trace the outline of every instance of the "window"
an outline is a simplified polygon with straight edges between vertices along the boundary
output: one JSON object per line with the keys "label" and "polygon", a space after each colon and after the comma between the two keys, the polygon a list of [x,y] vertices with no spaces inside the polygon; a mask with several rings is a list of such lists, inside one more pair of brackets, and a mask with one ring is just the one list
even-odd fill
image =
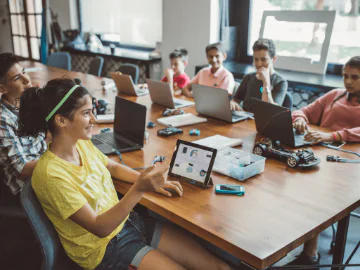
{"label": "window", "polygon": [[11,29],[13,45],[13,50],[15,55],[19,56],[33,60],[40,60],[40,47],[41,25],[42,0],[8,0],[11,25]]}
{"label": "window", "polygon": [[[247,55],[252,55],[252,44],[258,39],[263,11],[268,10],[335,10],[337,11],[330,44],[328,56],[328,62],[334,64],[343,64],[353,56],[360,55],[360,0],[298,0],[294,1],[282,0],[251,0],[249,27],[249,34],[247,50]],[[320,24],[307,23],[302,26],[286,24],[279,24],[275,26],[275,21],[272,29],[276,28],[276,32],[281,34],[276,34],[273,39],[276,42],[278,54],[286,55],[290,52],[295,55],[302,55],[305,53],[311,56],[316,61],[318,54],[318,45],[324,37],[324,26]],[[311,36],[304,36],[305,27],[310,29]]]}
{"label": "window", "polygon": [[104,0],[100,1],[96,0],[82,0],[81,5],[81,12],[83,31],[98,34],[111,34],[107,36],[115,36],[120,43],[122,44],[154,48],[157,42],[162,40],[162,0]]}

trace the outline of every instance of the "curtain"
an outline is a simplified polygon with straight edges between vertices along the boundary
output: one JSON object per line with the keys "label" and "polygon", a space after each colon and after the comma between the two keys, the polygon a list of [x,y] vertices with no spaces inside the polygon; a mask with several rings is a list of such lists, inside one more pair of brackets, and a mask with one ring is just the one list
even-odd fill
{"label": "curtain", "polygon": [[228,40],[229,36],[229,0],[219,0],[220,9],[219,7],[220,15],[220,38],[220,42],[224,42],[224,41]]}

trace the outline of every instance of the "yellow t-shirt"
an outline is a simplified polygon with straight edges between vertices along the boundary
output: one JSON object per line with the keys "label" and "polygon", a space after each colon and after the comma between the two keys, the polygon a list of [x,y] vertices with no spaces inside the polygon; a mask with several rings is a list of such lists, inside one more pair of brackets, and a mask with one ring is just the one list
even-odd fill
{"label": "yellow t-shirt", "polygon": [[121,231],[126,220],[115,229],[108,237],[100,238],[70,220],[69,217],[80,209],[88,202],[96,213],[100,214],[106,211],[112,207],[119,201],[109,172],[106,167],[108,163],[108,158],[104,155],[89,141],[78,141],[76,147],[80,155],[82,166],[77,166],[66,161],[58,157],[48,149],[39,160],[34,171],[32,178],[32,186],[45,212],[57,231],[62,244],[68,256],[82,267],[86,269],[94,269],[102,260],[106,250],[107,245],[112,238]]}

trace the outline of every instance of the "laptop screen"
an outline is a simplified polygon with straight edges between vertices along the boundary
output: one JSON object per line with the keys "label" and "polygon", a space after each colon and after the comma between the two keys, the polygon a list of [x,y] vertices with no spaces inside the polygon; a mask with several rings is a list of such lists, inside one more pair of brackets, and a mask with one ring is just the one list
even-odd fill
{"label": "laptop screen", "polygon": [[144,136],[146,121],[146,107],[143,105],[121,98],[117,96],[116,99],[115,109],[114,132],[119,134],[123,136],[137,144],[143,146]]}

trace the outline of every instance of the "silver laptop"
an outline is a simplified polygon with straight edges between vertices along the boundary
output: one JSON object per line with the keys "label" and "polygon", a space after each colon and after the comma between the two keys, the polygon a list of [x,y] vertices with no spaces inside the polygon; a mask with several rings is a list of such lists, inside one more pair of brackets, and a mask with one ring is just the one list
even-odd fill
{"label": "silver laptop", "polygon": [[250,118],[253,119],[253,115],[254,114],[242,111],[239,112],[231,111],[230,106],[230,101],[228,91],[224,89],[211,87],[207,86],[194,84],[192,87],[193,91],[193,95],[195,100],[196,111],[200,114],[218,119],[232,123],[239,122],[237,121],[245,120]]}
{"label": "silver laptop", "polygon": [[173,98],[169,84],[164,82],[147,79],[146,80],[150,93],[150,95],[152,102],[166,107],[171,109],[185,107],[194,105],[194,102],[189,101],[181,99]]}
{"label": "silver laptop", "polygon": [[146,95],[150,92],[149,91],[148,89],[142,89],[135,86],[131,77],[132,76],[116,73],[118,72],[110,72],[110,75],[114,81],[119,92],[134,96],[141,96]]}

